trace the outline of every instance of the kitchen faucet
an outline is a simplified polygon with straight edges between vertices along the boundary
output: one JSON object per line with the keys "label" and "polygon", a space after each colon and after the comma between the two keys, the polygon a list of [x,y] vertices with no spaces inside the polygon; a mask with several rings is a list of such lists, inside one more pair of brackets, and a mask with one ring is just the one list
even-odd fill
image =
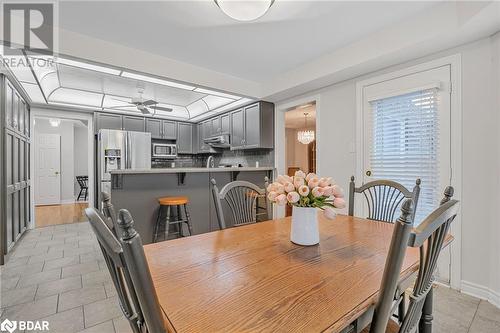
{"label": "kitchen faucet", "polygon": [[214,158],[211,154],[207,159],[206,166],[206,168],[213,168],[215,167],[215,163]]}

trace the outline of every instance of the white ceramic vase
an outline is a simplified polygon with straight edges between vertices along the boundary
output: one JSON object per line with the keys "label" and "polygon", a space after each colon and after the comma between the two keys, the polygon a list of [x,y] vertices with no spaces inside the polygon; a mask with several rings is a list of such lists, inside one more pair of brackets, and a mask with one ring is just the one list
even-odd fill
{"label": "white ceramic vase", "polygon": [[290,238],[292,242],[299,245],[303,245],[307,246],[311,245],[315,245],[319,243],[319,233],[317,213],[319,211],[315,208],[309,207],[301,207],[293,206],[292,211],[292,217]]}

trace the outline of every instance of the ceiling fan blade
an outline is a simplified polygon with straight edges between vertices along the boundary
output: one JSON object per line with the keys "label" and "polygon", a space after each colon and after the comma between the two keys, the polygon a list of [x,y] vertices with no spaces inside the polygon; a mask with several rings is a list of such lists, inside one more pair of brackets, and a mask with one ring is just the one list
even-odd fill
{"label": "ceiling fan blade", "polygon": [[171,108],[163,107],[159,106],[155,106],[153,107],[156,111],[157,110],[168,112],[172,112],[174,110]]}
{"label": "ceiling fan blade", "polygon": [[144,114],[146,115],[150,115],[151,114],[150,110],[145,106],[143,105],[139,105],[138,104],[137,109],[140,111]]}
{"label": "ceiling fan blade", "polygon": [[158,104],[158,102],[153,100],[146,100],[141,103],[146,106]]}

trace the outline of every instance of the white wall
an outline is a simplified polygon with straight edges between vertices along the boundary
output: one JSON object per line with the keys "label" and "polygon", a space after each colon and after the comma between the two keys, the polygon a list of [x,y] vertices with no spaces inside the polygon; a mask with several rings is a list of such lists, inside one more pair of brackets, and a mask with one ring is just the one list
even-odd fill
{"label": "white wall", "polygon": [[290,128],[286,128],[286,155],[285,159],[286,163],[286,167],[298,167],[305,172],[309,172],[308,157],[308,146],[300,143],[297,139],[297,129]]}
{"label": "white wall", "polygon": [[[500,107],[499,70],[500,39],[498,34],[492,38],[488,38],[423,58],[365,75],[361,77],[330,86],[293,98],[293,100],[309,96],[319,96],[318,119],[318,131],[321,135],[318,141],[318,168],[322,173],[332,175],[342,187],[348,188],[349,177],[356,172],[356,153],[351,150],[356,139],[356,82],[364,79],[449,55],[460,53],[462,57],[462,98],[463,120],[462,129],[463,137],[462,166],[462,240],[461,277],[463,290],[490,300],[500,306],[500,262],[498,205],[500,201],[500,182],[498,173],[500,156]],[[285,105],[292,100],[286,100],[277,104]]]}
{"label": "white wall", "polygon": [[[61,176],[61,203],[74,202],[74,127],[73,122],[67,121],[62,121],[58,127],[52,127],[49,122],[48,118],[37,118],[35,125],[35,141],[38,134],[59,134],[61,137],[61,168],[60,172]],[[36,196],[35,198],[35,205],[36,203]]]}
{"label": "white wall", "polygon": [[[88,176],[88,128],[85,126],[81,126],[79,125],[74,127],[74,176]],[[76,181],[75,177],[74,184],[74,195],[76,198],[80,190],[80,187]]]}

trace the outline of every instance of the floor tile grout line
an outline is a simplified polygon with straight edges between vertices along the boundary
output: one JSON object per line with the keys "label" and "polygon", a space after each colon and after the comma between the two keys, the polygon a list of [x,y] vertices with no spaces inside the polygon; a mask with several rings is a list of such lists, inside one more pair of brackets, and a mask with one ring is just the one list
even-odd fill
{"label": "floor tile grout line", "polygon": [[481,300],[480,300],[477,305],[476,310],[472,319],[470,323],[468,328],[467,333],[470,333],[470,330],[473,324],[476,317],[477,313],[479,309],[479,306],[481,302]]}

